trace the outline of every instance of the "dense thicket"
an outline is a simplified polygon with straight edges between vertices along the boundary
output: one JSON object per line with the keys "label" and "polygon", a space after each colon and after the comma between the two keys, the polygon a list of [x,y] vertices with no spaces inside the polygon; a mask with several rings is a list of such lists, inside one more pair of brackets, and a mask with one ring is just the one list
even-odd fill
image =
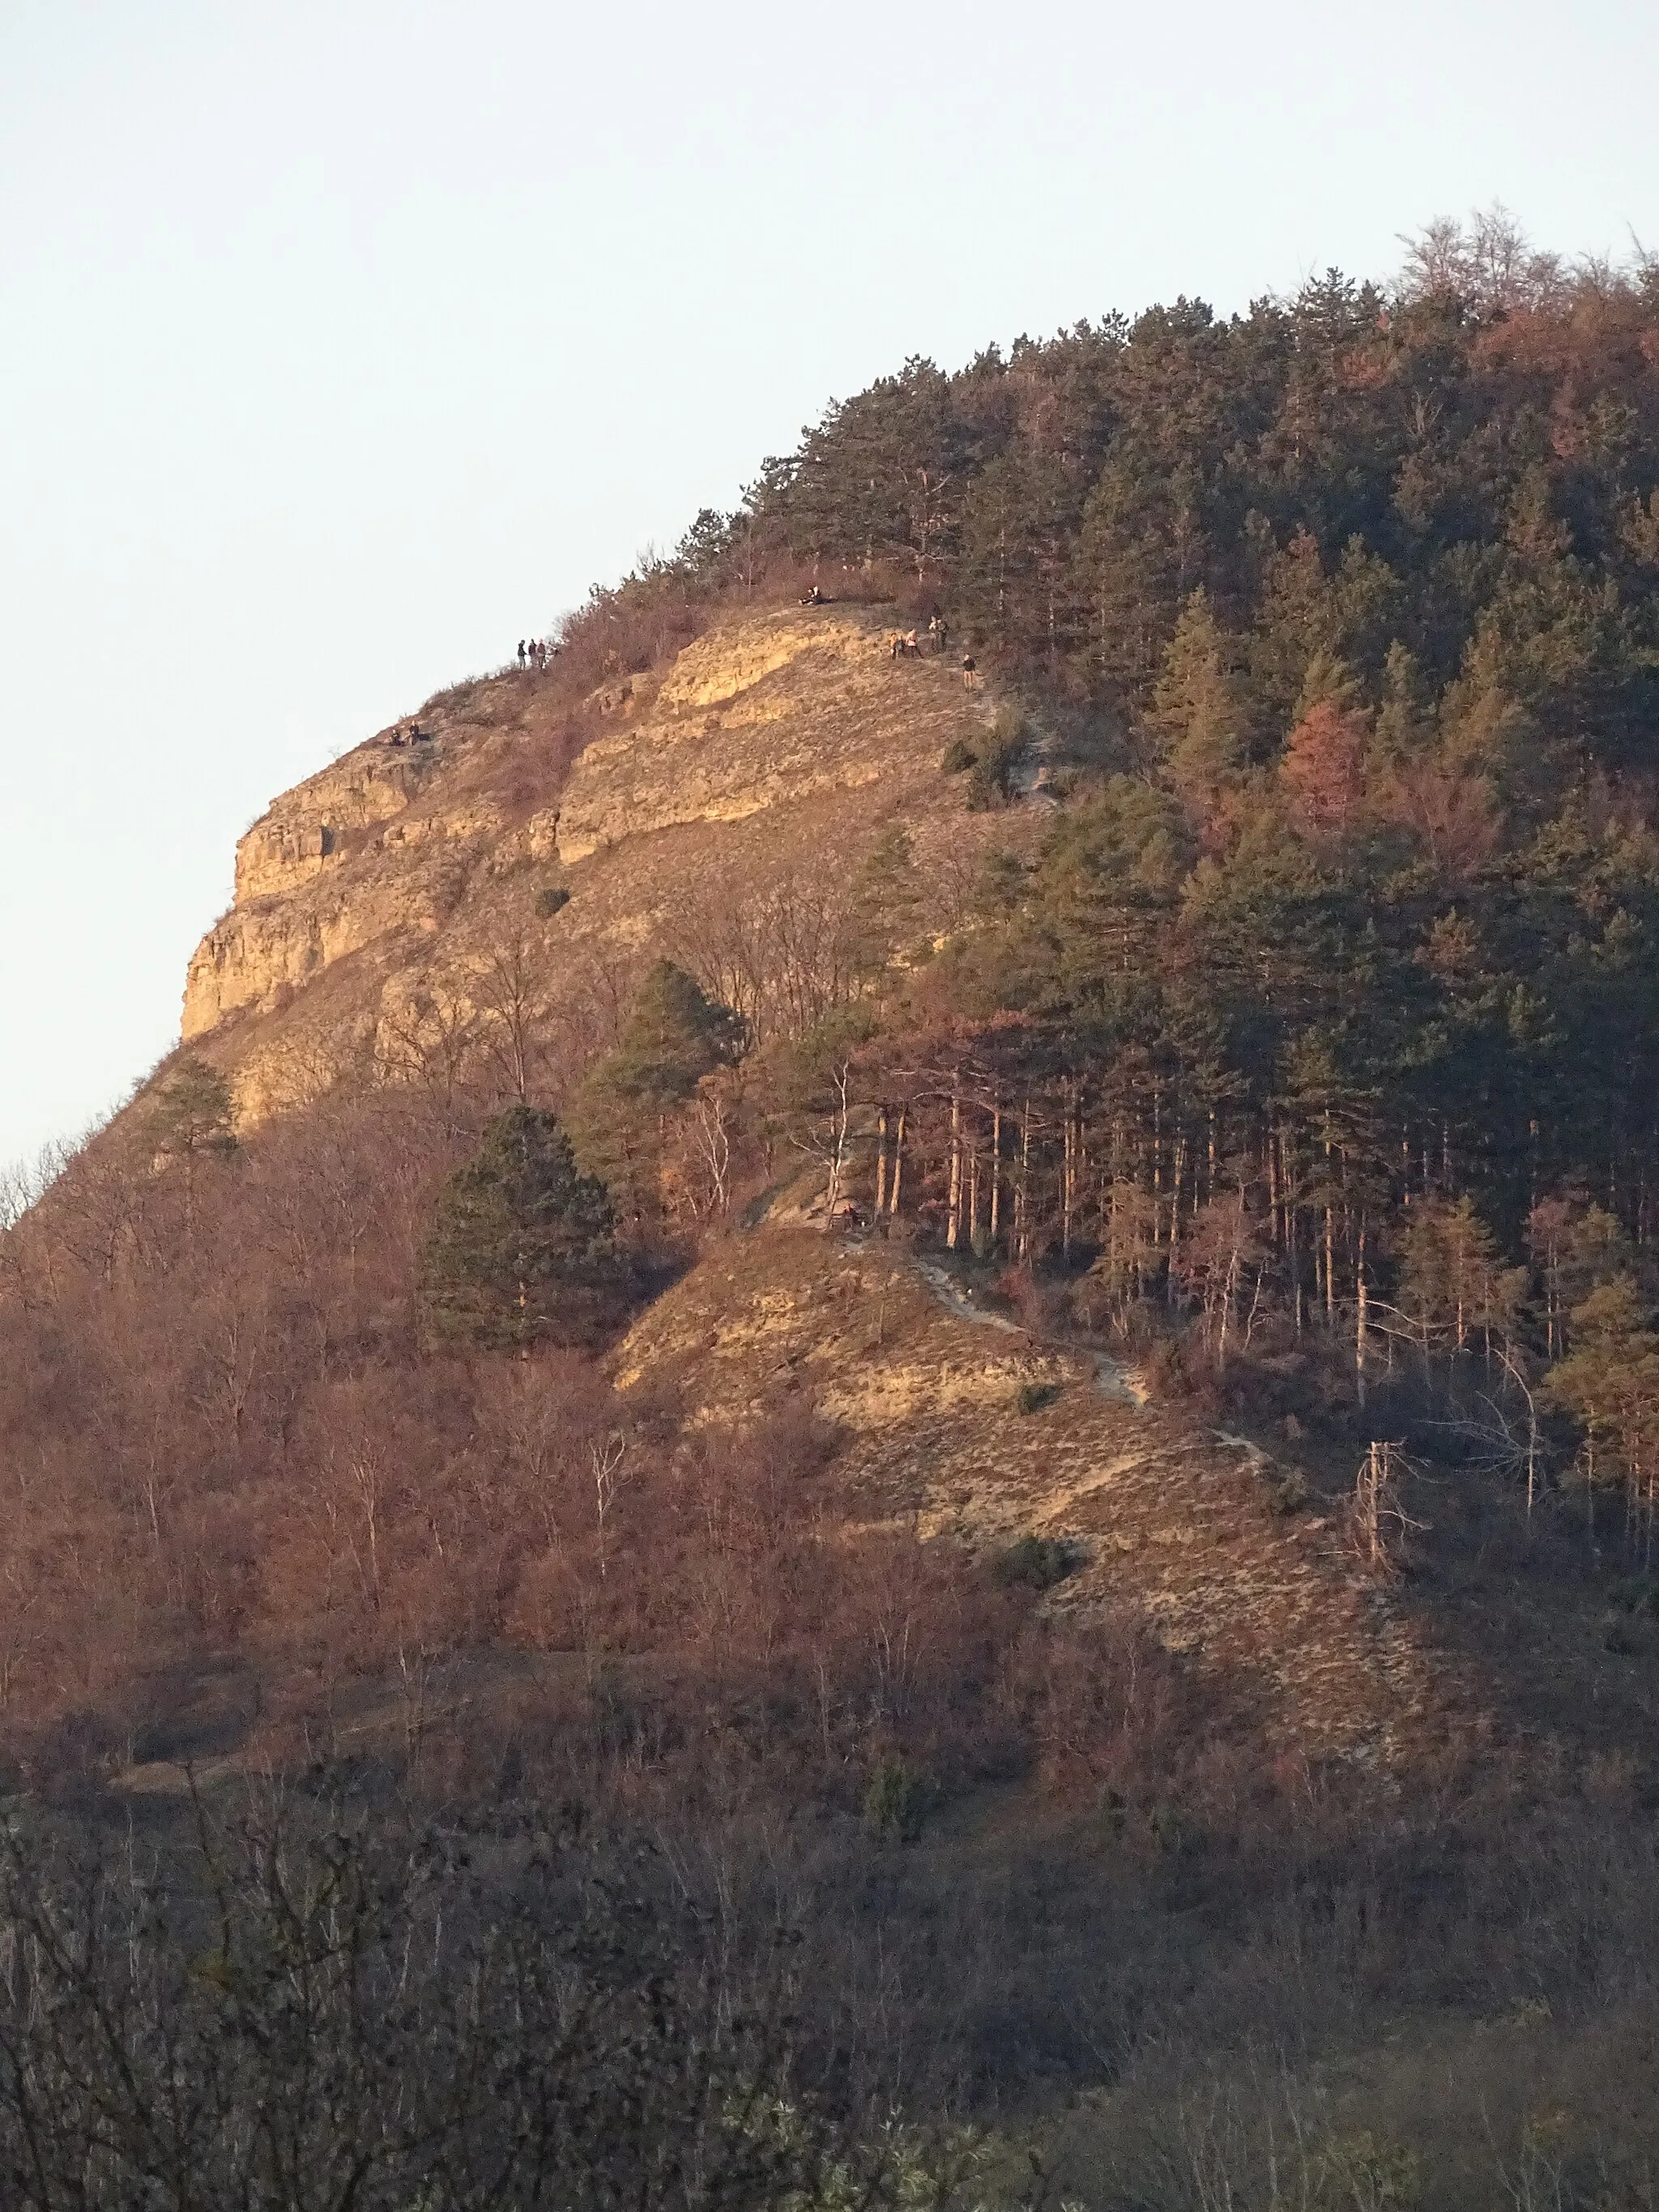
{"label": "dense thicket", "polygon": [[787,2035],[774,1951],[739,1978],[711,1972],[691,1916],[626,1858],[544,1830],[496,1849],[486,1875],[462,1838],[270,1802],[231,1820],[199,1821],[197,1849],[125,1856],[67,1849],[39,1823],[0,1832],[0,1924],[8,1968],[0,1991],[0,2189],[20,2212],[184,2212],[284,2207],[284,2212],[518,2212],[538,2206],[726,2212],[854,2194],[872,2206],[895,2201],[922,2149],[874,2138],[861,2147],[785,2094]]}

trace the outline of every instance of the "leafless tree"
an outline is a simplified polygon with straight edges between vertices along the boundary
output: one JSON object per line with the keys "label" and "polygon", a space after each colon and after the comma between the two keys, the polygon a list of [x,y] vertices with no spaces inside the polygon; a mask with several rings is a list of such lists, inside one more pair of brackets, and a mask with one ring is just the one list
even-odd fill
{"label": "leafless tree", "polygon": [[880,2142],[867,2154],[788,2093],[779,2013],[764,1966],[742,1993],[700,1966],[693,1917],[641,1889],[626,1856],[544,1842],[492,1890],[442,1838],[382,1834],[289,1805],[200,1823],[195,1863],[70,1855],[14,1821],[0,1833],[0,2200],[21,2212],[404,2211],[416,2204],[501,2212],[556,2204],[575,2212],[744,2212],[781,2203],[817,2203],[833,2167],[851,2205],[891,2202],[890,2155]]}
{"label": "leafless tree", "polygon": [[606,1537],[610,1514],[616,1497],[627,1449],[627,1439],[619,1432],[615,1432],[589,1443],[589,1456],[595,1491],[599,1571],[603,1578],[607,1573]]}
{"label": "leafless tree", "polygon": [[549,1011],[539,949],[520,933],[492,948],[475,983],[483,1049],[511,1097],[527,1102],[543,1056],[543,1031]]}

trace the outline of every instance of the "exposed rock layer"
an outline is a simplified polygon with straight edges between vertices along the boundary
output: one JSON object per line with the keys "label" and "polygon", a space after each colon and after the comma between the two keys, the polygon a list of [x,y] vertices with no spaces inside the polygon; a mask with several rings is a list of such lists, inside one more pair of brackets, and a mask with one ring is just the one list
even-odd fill
{"label": "exposed rock layer", "polygon": [[[422,710],[430,743],[394,751],[383,733],[277,799],[239,845],[234,907],[204,938],[189,968],[182,1026],[234,1075],[244,1117],[256,1121],[379,1054],[391,1066],[409,1032],[477,1012],[479,980],[507,948],[526,952],[554,1029],[592,1030],[594,997],[613,1000],[648,957],[669,951],[731,990],[715,937],[775,898],[844,895],[849,873],[885,825],[901,821],[947,914],[987,842],[1021,842],[1030,821],[967,814],[962,786],[938,772],[950,741],[980,728],[996,703],[939,658],[893,659],[884,624],[860,609],[766,613],[726,623],[686,650],[660,684],[624,680],[591,704],[599,725],[564,783],[559,753],[568,710],[550,681],[516,674],[465,687]],[[560,882],[572,896],[556,916],[539,913],[536,895]]]}

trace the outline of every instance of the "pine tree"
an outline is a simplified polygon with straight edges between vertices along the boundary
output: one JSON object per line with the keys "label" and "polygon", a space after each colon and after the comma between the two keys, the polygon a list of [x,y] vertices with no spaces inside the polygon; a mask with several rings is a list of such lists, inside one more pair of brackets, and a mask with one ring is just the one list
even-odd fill
{"label": "pine tree", "polygon": [[425,1297],[434,1334],[490,1349],[527,1349],[538,1341],[577,1345],[592,1340],[617,1303],[621,1280],[612,1242],[613,1212],[603,1185],[579,1171],[568,1140],[550,1113],[516,1103],[491,1121],[474,1156],[448,1178],[439,1194],[425,1254]]}
{"label": "pine tree", "polygon": [[853,963],[860,977],[868,982],[878,979],[916,927],[921,900],[911,841],[906,830],[896,822],[884,830],[869,852],[853,884],[850,921]]}
{"label": "pine tree", "polygon": [[1299,827],[1313,840],[1338,837],[1349,827],[1365,795],[1364,763],[1368,728],[1364,717],[1329,696],[1317,699],[1305,710],[1289,737],[1279,771]]}
{"label": "pine tree", "polygon": [[1244,765],[1249,720],[1240,685],[1232,667],[1229,643],[1214,618],[1206,594],[1201,588],[1187,599],[1166,653],[1146,723],[1171,786],[1198,819],[1206,818],[1224,789]]}
{"label": "pine tree", "polygon": [[1467,1195],[1454,1202],[1425,1199],[1413,1207],[1404,1241],[1401,1302],[1428,1337],[1437,1334],[1450,1350],[1463,1351],[1477,1335],[1484,1343],[1510,1328],[1526,1285],[1526,1271],[1505,1267],[1496,1240]]}
{"label": "pine tree", "polygon": [[602,1178],[629,1216],[637,1219],[655,1212],[664,1141],[670,1118],[691,1099],[702,1078],[737,1060],[744,1041],[743,1025],[732,1010],[709,999],[690,975],[668,960],[659,960],[646,975],[617,1046],[589,1073],[571,1107],[572,1128],[585,1166]]}
{"label": "pine tree", "polygon": [[1577,1418],[1585,1432],[1584,1472],[1589,1486],[1620,1483],[1626,1491],[1632,1534],[1639,1514],[1647,1556],[1651,1557],[1656,1488],[1659,1484],[1659,1335],[1649,1326],[1650,1317],[1633,1277],[1624,1273],[1597,1285],[1572,1313],[1573,1349],[1548,1375],[1547,1395]]}
{"label": "pine tree", "polygon": [[159,1152],[171,1158],[189,1159],[205,1155],[224,1155],[235,1148],[234,1097],[227,1079],[198,1054],[183,1054],[157,1091],[150,1112],[150,1127]]}
{"label": "pine tree", "polygon": [[227,1160],[238,1151],[234,1094],[225,1077],[196,1053],[181,1055],[156,1093],[149,1111],[149,1128],[158,1155],[176,1164],[182,1178],[185,1235],[193,1243],[196,1224],[198,1171],[204,1160]]}

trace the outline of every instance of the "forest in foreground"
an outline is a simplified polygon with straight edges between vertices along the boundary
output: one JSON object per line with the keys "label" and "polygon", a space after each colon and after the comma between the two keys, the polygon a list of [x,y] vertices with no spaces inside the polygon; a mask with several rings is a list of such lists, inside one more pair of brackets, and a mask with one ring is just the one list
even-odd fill
{"label": "forest in foreground", "polygon": [[[543,686],[565,714],[550,776],[599,727],[593,698],[742,610],[820,596],[950,640],[1000,702],[937,769],[994,834],[944,904],[902,820],[861,845],[835,907],[710,908],[571,1050],[514,942],[466,1018],[292,1112],[244,1129],[209,1033],[41,1187],[18,1187],[0,1243],[0,2195],[28,2207],[943,2206],[1650,2206],[1659,2189],[1656,2121],[1659,1384],[1652,1198],[1659,1128],[1659,271],[1561,264],[1494,218],[1431,232],[1386,287],[1329,276],[1227,320],[1188,301],[939,369],[920,361],[830,410],[744,499],[570,617]],[[761,1407],[710,1419],[678,1371],[617,1381],[621,1333],[805,1189],[818,1229],[930,1267],[955,1297],[1129,1370],[1199,1429],[1245,1429],[1272,1465],[1228,1503],[1242,1525],[1329,1525],[1367,1604],[1410,1620],[1449,1681],[1479,1678],[1480,1717],[1413,1737],[1410,1757],[1320,1758],[1230,1708],[1135,1601],[1068,1611],[1066,1540],[955,1541],[869,1492],[836,1425],[786,1373]]]}

